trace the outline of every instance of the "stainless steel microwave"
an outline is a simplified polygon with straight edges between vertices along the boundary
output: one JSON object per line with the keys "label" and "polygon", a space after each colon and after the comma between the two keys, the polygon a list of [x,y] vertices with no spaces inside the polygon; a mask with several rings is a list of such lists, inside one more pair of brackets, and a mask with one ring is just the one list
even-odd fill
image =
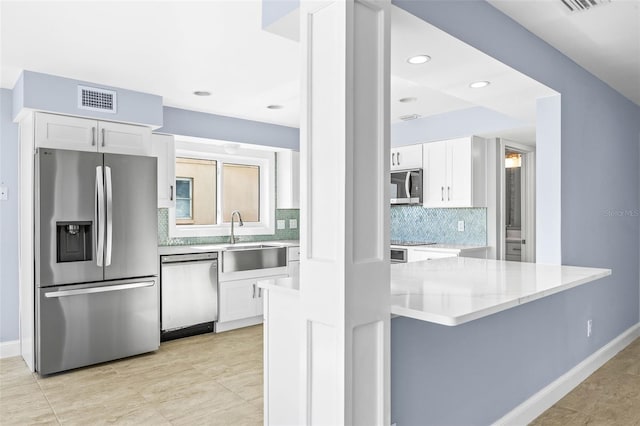
{"label": "stainless steel microwave", "polygon": [[395,171],[391,172],[390,187],[390,198],[391,204],[421,204],[423,200],[423,169],[411,169],[413,170]]}

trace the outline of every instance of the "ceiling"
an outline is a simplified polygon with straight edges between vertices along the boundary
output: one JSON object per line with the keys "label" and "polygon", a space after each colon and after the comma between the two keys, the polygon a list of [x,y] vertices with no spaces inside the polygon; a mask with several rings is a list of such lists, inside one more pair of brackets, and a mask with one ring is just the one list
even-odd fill
{"label": "ceiling", "polygon": [[597,0],[603,3],[589,9],[572,12],[563,4],[562,0],[487,0],[495,7],[550,44],[584,68],[635,103],[640,105],[640,0]]}
{"label": "ceiling", "polygon": [[[261,1],[176,2],[136,2],[102,1],[80,2],[49,1],[39,2],[1,1],[1,26],[0,87],[12,88],[21,70],[25,69],[160,95],[165,105],[295,127],[299,126],[299,44],[261,29]],[[392,15],[391,78],[392,122],[398,122],[400,116],[415,114],[424,117],[480,105],[521,121],[529,138],[535,122],[535,98],[553,95],[555,92],[400,9],[394,6]],[[408,64],[407,58],[417,54],[428,54],[433,60],[421,65]],[[468,84],[478,80],[491,80],[491,85],[482,89],[471,89]],[[195,90],[210,91],[212,96],[200,97],[192,94]],[[406,97],[418,98],[415,102],[403,103],[397,101]],[[283,109],[268,109],[273,104],[282,105]],[[517,138],[518,128],[511,131]]]}

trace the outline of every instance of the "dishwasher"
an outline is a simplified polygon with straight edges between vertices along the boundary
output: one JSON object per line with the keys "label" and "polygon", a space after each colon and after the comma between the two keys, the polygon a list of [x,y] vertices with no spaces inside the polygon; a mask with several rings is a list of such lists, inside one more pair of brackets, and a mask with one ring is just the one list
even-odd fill
{"label": "dishwasher", "polygon": [[165,341],[202,333],[215,332],[215,323],[218,318],[218,252],[207,252],[205,253],[166,255],[161,256],[161,340]]}

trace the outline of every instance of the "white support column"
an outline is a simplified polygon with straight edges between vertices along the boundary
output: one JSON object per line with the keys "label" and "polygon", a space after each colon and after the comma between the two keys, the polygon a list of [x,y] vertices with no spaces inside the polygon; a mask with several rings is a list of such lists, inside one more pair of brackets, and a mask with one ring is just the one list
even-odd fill
{"label": "white support column", "polygon": [[389,44],[390,0],[342,0],[338,1],[301,2],[301,40],[303,55],[301,141],[301,256],[300,272],[302,369],[301,374],[302,404],[300,424],[315,425],[390,425],[389,370],[390,297],[388,176],[389,170]]}

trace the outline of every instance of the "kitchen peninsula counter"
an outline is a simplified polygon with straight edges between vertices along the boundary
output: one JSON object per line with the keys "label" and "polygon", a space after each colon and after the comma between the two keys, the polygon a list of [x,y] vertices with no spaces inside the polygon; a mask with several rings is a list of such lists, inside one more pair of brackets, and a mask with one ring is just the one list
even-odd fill
{"label": "kitchen peninsula counter", "polygon": [[[409,263],[391,264],[391,314],[420,320],[441,325],[454,326],[485,317],[610,275],[611,269],[592,268],[457,257]],[[298,281],[287,278],[260,281],[259,285],[267,290],[291,292],[298,289]]]}
{"label": "kitchen peninsula counter", "polygon": [[391,268],[391,313],[397,315],[448,326],[455,326],[521,305],[611,275],[611,269],[591,268],[459,257],[441,259],[411,263],[393,264]]}

